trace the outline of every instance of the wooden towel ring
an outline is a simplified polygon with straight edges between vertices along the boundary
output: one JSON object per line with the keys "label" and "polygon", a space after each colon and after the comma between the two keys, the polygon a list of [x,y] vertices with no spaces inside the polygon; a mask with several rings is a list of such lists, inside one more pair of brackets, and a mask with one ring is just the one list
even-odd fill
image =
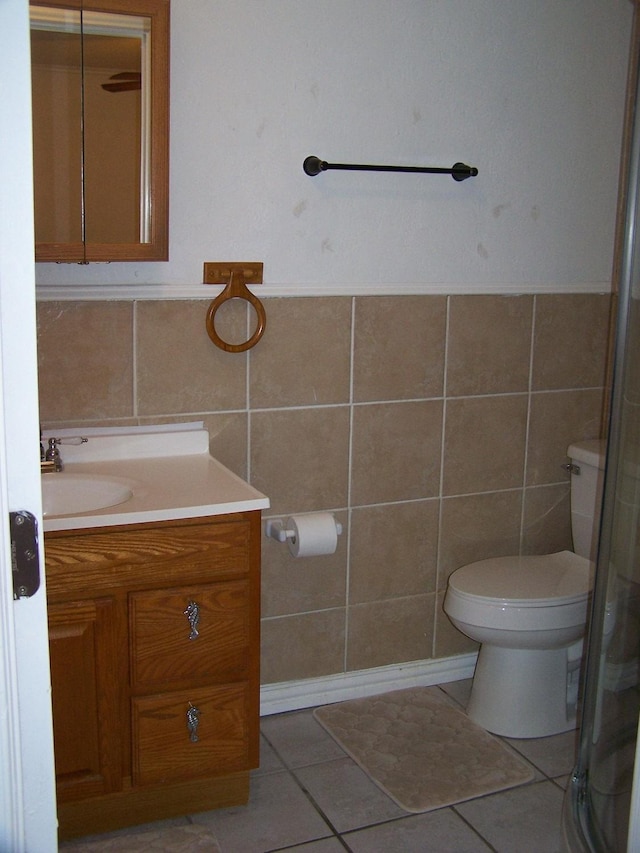
{"label": "wooden towel ring", "polygon": [[[244,352],[255,346],[263,335],[266,325],[266,313],[263,305],[257,297],[247,288],[242,264],[227,265],[229,269],[229,278],[225,289],[213,300],[208,309],[206,319],[206,326],[209,337],[216,346],[228,352]],[[255,310],[258,320],[257,327],[252,335],[247,341],[237,344],[232,344],[225,341],[219,336],[215,328],[215,315],[222,304],[233,298],[238,298],[248,301]],[[207,279],[205,274],[205,283],[218,283]],[[205,264],[205,270],[212,265]]]}

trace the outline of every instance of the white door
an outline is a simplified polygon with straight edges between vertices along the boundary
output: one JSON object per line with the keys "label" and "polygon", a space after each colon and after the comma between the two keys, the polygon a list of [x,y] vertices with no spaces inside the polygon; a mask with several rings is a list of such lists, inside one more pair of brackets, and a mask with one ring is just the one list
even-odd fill
{"label": "white door", "polygon": [[41,504],[39,470],[39,422],[37,387],[31,144],[31,111],[28,0],[0,0],[0,74],[2,93],[0,100],[0,850],[7,853],[50,853],[57,850],[57,835],[45,586],[43,577],[36,595],[14,601],[8,512],[25,509],[36,515],[41,530]]}

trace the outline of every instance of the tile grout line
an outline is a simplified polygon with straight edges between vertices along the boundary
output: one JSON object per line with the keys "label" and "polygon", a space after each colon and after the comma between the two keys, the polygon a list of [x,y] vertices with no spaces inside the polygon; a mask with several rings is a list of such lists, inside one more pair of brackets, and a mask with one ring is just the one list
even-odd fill
{"label": "tile grout line", "polygon": [[352,495],[353,455],[355,413],[354,398],[355,366],[355,336],[356,314],[356,297],[351,298],[349,388],[349,425],[347,471],[347,505],[346,509],[347,515],[347,531],[345,579],[344,614],[343,672],[348,672],[349,629],[350,619],[350,582],[351,560],[351,534],[353,518]]}
{"label": "tile grout line", "polygon": [[476,827],[459,812],[457,810],[455,805],[451,807],[452,812],[485,844],[491,853],[500,853],[479,831]]}
{"label": "tile grout line", "polygon": [[444,505],[444,479],[447,397],[447,378],[449,346],[451,302],[448,295],[446,302],[444,349],[442,386],[441,440],[440,445],[440,469],[438,503],[438,516],[436,554],[435,591],[433,608],[432,657],[436,658],[439,606],[439,594],[441,590],[441,578],[440,567]]}
{"label": "tile grout line", "polygon": [[525,428],[522,480],[519,541],[519,548],[518,553],[522,556],[525,536],[527,484],[527,474],[529,458],[529,443],[531,428],[533,393],[533,375],[535,348],[536,316],[537,312],[537,299],[534,294],[532,304],[532,314],[530,328],[529,367],[527,398],[527,414]]}
{"label": "tile grout line", "polygon": [[[268,744],[282,764],[283,768],[288,774],[307,799],[314,809],[327,825],[334,837],[339,838],[339,832],[323,811],[307,789],[295,773],[295,770],[288,765],[275,745],[264,732],[260,732]],[[322,840],[320,839],[308,839],[305,843],[314,840]],[[277,850],[284,850],[287,848],[274,848]],[[297,845],[290,845],[294,847]]]}

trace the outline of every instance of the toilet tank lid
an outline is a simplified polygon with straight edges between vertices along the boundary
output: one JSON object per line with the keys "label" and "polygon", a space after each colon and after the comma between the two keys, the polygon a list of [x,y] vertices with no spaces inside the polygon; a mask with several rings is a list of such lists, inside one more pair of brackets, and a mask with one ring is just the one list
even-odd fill
{"label": "toilet tank lid", "polygon": [[594,439],[590,440],[585,440],[573,443],[568,447],[567,456],[572,459],[579,462],[590,465],[599,469],[604,469],[605,465],[606,447],[606,441],[603,439]]}

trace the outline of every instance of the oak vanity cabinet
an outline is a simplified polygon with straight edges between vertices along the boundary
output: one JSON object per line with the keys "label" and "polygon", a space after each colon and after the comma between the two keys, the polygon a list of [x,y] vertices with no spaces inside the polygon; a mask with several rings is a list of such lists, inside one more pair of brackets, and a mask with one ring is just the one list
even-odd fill
{"label": "oak vanity cabinet", "polygon": [[260,511],[251,511],[214,517],[45,533],[45,547],[59,824],[62,839],[248,801],[249,771],[259,762],[259,631]]}

